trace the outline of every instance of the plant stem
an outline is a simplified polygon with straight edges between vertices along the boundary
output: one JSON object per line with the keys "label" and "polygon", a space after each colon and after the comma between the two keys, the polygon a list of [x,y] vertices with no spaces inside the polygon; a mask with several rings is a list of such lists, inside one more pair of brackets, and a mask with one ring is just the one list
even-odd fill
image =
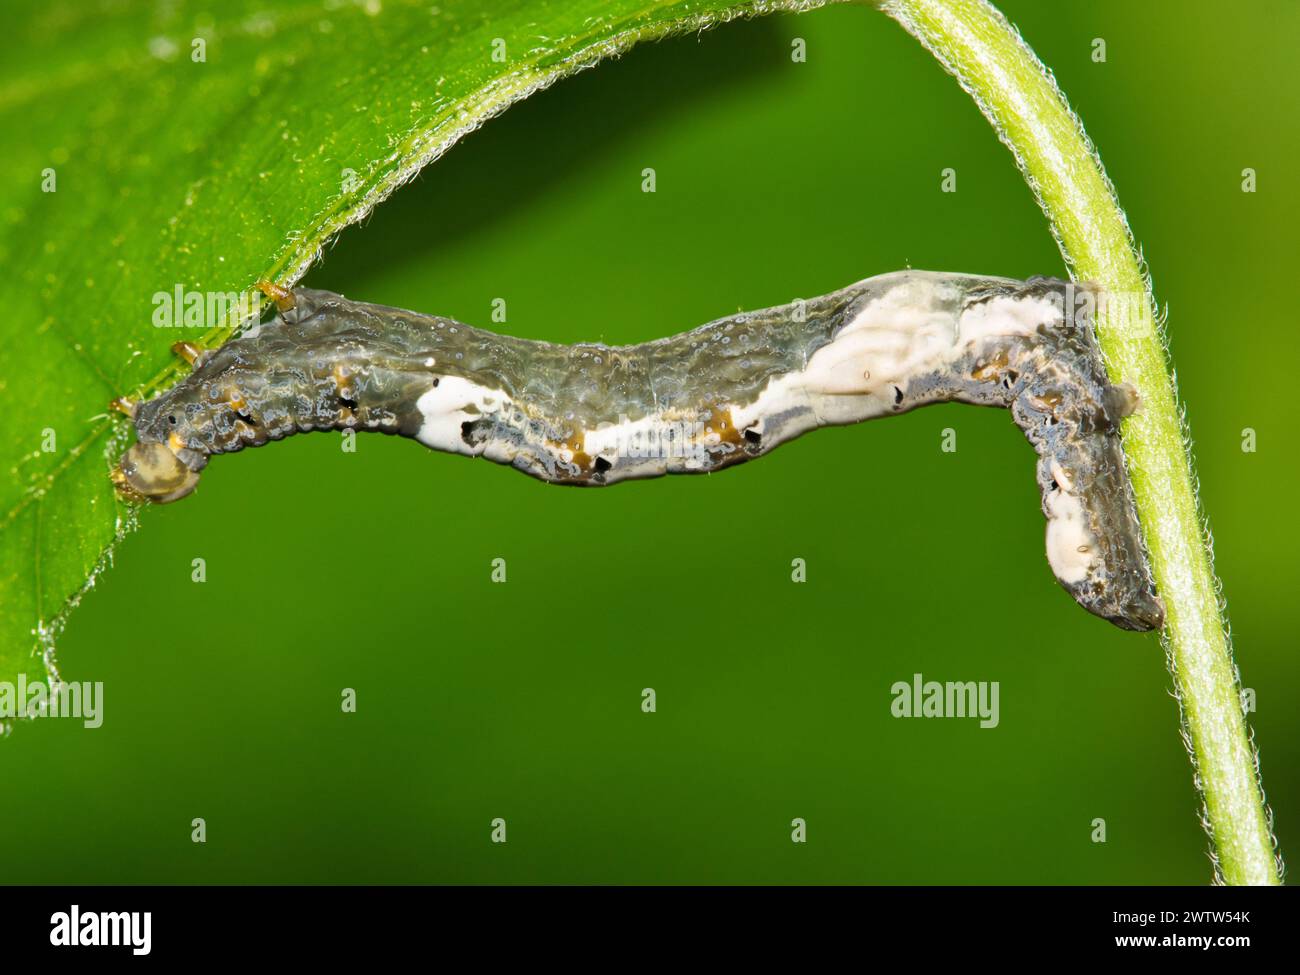
{"label": "plant stem", "polygon": [[1279,884],[1281,873],[1258,775],[1256,755],[1247,730],[1206,531],[1192,479],[1188,447],[1160,334],[1153,294],[1125,217],[1091,142],[1051,76],[1005,17],[985,0],[885,0],[879,5],[930,51],[973,98],[1013,154],[1045,214],[1073,277],[1101,285],[1110,299],[1098,312],[1095,327],[1113,380],[1135,386],[1142,404],[1141,412],[1124,422],[1123,442],[1153,572],[1166,609],[1165,644],[1216,865],[1216,880],[1231,884]]}

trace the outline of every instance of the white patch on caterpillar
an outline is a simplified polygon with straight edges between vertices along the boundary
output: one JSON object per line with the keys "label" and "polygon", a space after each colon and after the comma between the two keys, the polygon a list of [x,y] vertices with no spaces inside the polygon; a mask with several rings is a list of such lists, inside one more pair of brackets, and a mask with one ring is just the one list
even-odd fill
{"label": "white patch on caterpillar", "polygon": [[503,390],[486,388],[460,377],[444,375],[437,384],[419,397],[415,405],[424,419],[415,439],[434,449],[474,456],[484,453],[486,444],[470,445],[463,438],[462,425],[496,412],[510,402]]}
{"label": "white patch on caterpillar", "polygon": [[957,358],[958,321],[948,307],[959,298],[959,289],[952,284],[925,277],[908,277],[867,303],[833,340],[815,352],[804,369],[772,380],[753,403],[732,407],[733,420],[739,430],[752,429],[766,418],[794,412],[810,411],[816,422],[785,424],[773,440],[765,434],[764,447],[771,448],[819,424],[846,424],[888,414],[894,405],[896,387],[905,392],[912,377],[935,371]]}
{"label": "white patch on caterpillar", "polygon": [[979,303],[969,308],[962,314],[959,324],[960,341],[965,345],[975,344],[989,337],[1034,335],[1040,326],[1055,324],[1061,320],[1063,312],[1062,307],[1046,297],[1019,297],[1001,295]]}
{"label": "white patch on caterpillar", "polygon": [[770,449],[816,426],[815,421],[786,423],[778,429],[776,424],[769,430],[768,418],[790,413],[801,419],[805,416],[810,416],[813,409],[812,400],[803,382],[803,372],[785,374],[769,381],[754,401],[748,404],[731,404],[733,422],[738,430],[754,429],[762,434],[765,448]]}
{"label": "white patch on caterpillar", "polygon": [[1079,498],[1060,487],[1047,494],[1046,503],[1048,522],[1046,533],[1046,554],[1053,573],[1063,583],[1076,585],[1088,577],[1097,554],[1097,542],[1088,526],[1087,515]]}
{"label": "white patch on caterpillar", "polygon": [[809,392],[825,396],[870,394],[888,384],[906,382],[910,376],[933,370],[952,358],[957,331],[953,315],[942,304],[945,291],[956,293],[954,287],[921,278],[908,278],[870,302],[831,341],[816,352],[799,375]]}
{"label": "white patch on caterpillar", "polygon": [[[1063,312],[1050,298],[1019,298],[999,295],[968,308],[957,318],[950,309],[962,296],[957,284],[927,276],[909,276],[866,304],[851,321],[811,357],[804,369],[773,379],[752,404],[732,407],[737,429],[751,429],[768,417],[810,409],[819,424],[847,424],[889,414],[895,403],[895,388],[905,394],[912,378],[934,372],[954,363],[972,345],[996,336],[1032,336],[1040,326],[1058,323]],[[767,449],[807,431],[813,424],[787,424],[776,440],[764,441]]]}

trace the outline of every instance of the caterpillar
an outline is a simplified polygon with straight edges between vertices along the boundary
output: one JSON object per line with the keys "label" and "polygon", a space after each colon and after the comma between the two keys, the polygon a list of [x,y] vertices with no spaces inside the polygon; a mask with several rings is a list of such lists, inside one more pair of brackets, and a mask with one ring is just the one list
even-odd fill
{"label": "caterpillar", "polygon": [[213,352],[177,345],[194,367],[187,379],[152,400],[116,403],[134,418],[138,442],[125,451],[112,476],[120,492],[130,499],[167,503],[191,494],[211,457],[313,430],[375,431],[412,438],[433,449],[487,458],[551,483],[594,486],[673,473],[707,473],[753,459],[818,426],[850,424],[948,400],[1006,408],[1036,450],[1049,565],[1061,585],[1087,610],[1125,629],[1148,630],[1162,626],[1163,610],[1150,573],[1119,437],[1120,420],[1138,407],[1132,388],[1110,383],[1091,325],[1097,295],[1088,287],[1050,278],[1014,279],[909,270],[872,277],[825,296],[723,318],[674,336],[634,346],[561,345],[494,334],[450,319],[358,302],[324,291],[259,285],[276,300],[278,313]]}

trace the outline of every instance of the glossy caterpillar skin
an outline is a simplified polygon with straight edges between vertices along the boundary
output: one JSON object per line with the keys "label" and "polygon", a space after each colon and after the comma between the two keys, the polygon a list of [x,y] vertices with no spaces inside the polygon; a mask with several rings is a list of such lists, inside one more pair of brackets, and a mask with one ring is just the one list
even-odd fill
{"label": "glossy caterpillar skin", "polygon": [[1110,384],[1090,325],[1091,293],[1067,282],[904,271],[868,279],[821,298],[720,319],[686,333],[635,346],[560,345],[493,334],[444,318],[356,302],[319,290],[292,291],[292,308],[199,359],[189,378],[134,411],[139,443],[126,451],[114,478],[132,496],[170,502],[191,493],[210,457],[312,430],[371,430],[411,437],[435,449],[488,458],[553,483],[594,486],[669,473],[710,472],[756,457],[808,430],[900,413],[932,402],[955,401],[1007,408],[1038,453],[1037,477],[1048,521],[1047,554],[1058,581],[1088,610],[1128,630],[1160,627],[1164,615],[1148,567],[1118,434],[1119,421],[1135,407],[1131,393]]}

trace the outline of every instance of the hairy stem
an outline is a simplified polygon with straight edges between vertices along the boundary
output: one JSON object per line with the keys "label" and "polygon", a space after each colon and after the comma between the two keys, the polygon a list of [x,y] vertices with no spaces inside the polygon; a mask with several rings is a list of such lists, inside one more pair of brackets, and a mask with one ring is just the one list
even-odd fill
{"label": "hairy stem", "polygon": [[1247,729],[1208,540],[1191,474],[1191,463],[1157,321],[1151,286],[1115,192],[1088,137],[1049,73],[1001,13],[984,0],[886,0],[880,6],[914,36],[959,80],[1012,152],[1045,214],[1073,276],[1098,286],[1110,297],[1095,322],[1112,380],[1136,387],[1143,409],[1124,423],[1123,444],[1157,586],[1166,608],[1165,642],[1217,868],[1216,879],[1231,884],[1279,884],[1280,870],[1258,776],[1256,756]]}

